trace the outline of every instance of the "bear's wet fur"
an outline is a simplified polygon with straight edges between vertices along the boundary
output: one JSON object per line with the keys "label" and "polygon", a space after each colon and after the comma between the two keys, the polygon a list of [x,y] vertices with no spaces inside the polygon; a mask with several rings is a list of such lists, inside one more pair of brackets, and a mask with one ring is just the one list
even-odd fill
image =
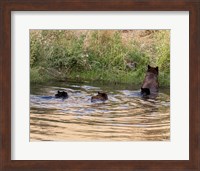
{"label": "bear's wet fur", "polygon": [[144,96],[150,95],[150,89],[148,88],[141,88],[141,94]]}
{"label": "bear's wet fur", "polygon": [[150,95],[153,92],[158,92],[159,84],[158,80],[158,76],[159,72],[158,71],[158,67],[151,67],[149,64],[148,67],[146,75],[143,83],[141,89],[141,95],[142,93]]}
{"label": "bear's wet fur", "polygon": [[63,91],[58,91],[56,95],[55,93],[55,97],[58,98],[68,98],[68,96],[67,92]]}
{"label": "bear's wet fur", "polygon": [[92,96],[91,98],[91,102],[100,101],[104,101],[108,100],[108,97],[106,93],[97,92],[99,93],[95,96]]}

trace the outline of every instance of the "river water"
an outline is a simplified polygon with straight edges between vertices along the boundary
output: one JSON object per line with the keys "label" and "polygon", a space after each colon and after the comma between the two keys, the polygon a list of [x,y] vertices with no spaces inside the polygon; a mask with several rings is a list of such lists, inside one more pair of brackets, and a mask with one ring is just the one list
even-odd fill
{"label": "river water", "polygon": [[[30,105],[30,141],[170,141],[170,93],[169,89],[160,89],[158,94],[149,98],[141,98],[139,87],[135,87],[131,85],[103,85],[96,83],[82,83],[73,82],[69,83],[49,83],[45,85],[35,85],[31,84]],[[108,100],[104,102],[91,103],[91,96],[96,95],[98,91],[106,92],[108,95]],[[63,90],[68,92],[69,98],[67,99],[57,99],[53,97],[57,92],[57,90]]]}

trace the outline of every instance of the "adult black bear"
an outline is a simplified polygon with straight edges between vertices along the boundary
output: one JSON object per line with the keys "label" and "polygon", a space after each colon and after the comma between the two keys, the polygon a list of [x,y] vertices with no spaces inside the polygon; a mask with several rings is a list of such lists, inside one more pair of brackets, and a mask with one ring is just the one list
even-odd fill
{"label": "adult black bear", "polygon": [[145,95],[149,95],[153,92],[158,92],[159,85],[158,80],[158,67],[152,67],[148,65],[148,67],[146,75],[143,83],[141,89],[141,94]]}
{"label": "adult black bear", "polygon": [[55,93],[55,97],[58,98],[64,98],[62,99],[67,98],[68,98],[68,96],[67,92],[64,91],[60,92],[62,91],[58,91],[56,95]]}
{"label": "adult black bear", "polygon": [[94,96],[91,97],[91,102],[101,101],[105,101],[108,100],[108,97],[106,93],[102,93],[98,92],[98,95]]}

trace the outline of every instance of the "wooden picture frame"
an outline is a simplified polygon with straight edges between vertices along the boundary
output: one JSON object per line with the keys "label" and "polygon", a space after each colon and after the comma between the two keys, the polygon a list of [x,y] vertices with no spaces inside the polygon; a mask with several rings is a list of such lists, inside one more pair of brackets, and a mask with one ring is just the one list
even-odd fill
{"label": "wooden picture frame", "polygon": [[[96,0],[77,0],[73,1],[67,0],[45,0],[41,1],[37,0],[2,0],[0,3],[0,68],[0,79],[1,83],[0,96],[0,133],[1,137],[0,148],[0,170],[53,170],[51,171],[60,170],[110,170],[116,171],[119,170],[162,170],[185,171],[187,170],[196,171],[200,170],[200,163],[199,159],[200,155],[200,121],[199,117],[200,109],[200,0],[181,0],[173,1],[151,0],[140,1],[136,0],[129,0],[125,1],[119,0],[110,0],[106,1]],[[189,160],[107,160],[70,160],[66,161],[56,160],[51,161],[43,160],[11,160],[11,78],[11,11],[189,11],[189,58],[189,137]]]}

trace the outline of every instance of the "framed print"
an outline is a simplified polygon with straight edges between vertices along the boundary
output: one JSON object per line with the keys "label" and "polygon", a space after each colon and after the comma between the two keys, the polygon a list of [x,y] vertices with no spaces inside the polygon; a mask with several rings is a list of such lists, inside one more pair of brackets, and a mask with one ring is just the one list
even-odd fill
{"label": "framed print", "polygon": [[5,0],[0,3],[0,19],[1,89],[1,127],[1,170],[157,170],[199,170],[199,82],[200,78],[199,53],[199,39],[200,1],[194,0],[189,2],[184,0],[166,2],[150,0],[143,2],[132,0],[124,1],[106,1],[54,1],[48,0],[41,2],[34,0],[27,1],[19,0],[9,1]]}
{"label": "framed print", "polygon": [[[23,135],[13,138],[13,144],[12,159],[22,159],[37,160],[37,150],[43,143],[40,159],[60,159],[64,160],[71,159],[101,160],[103,155],[94,155],[102,153],[102,148],[107,152],[106,159],[131,160],[139,159],[146,160],[188,159],[189,151],[189,137],[187,120],[189,116],[188,107],[188,97],[177,104],[179,97],[175,96],[181,89],[172,89],[170,94],[170,87],[182,87],[185,91],[185,98],[188,94],[186,83],[188,79],[189,41],[189,16],[187,12],[182,12],[177,16],[169,17],[166,13],[161,13],[154,19],[156,12],[129,12],[119,13],[115,12],[104,14],[92,12],[76,12],[75,17],[73,12],[57,13],[54,27],[46,22],[53,18],[56,13],[50,14],[37,12],[37,17],[35,14],[26,12],[27,21],[23,16],[23,12],[12,12],[12,21],[15,25],[15,33],[12,37],[13,43],[13,82],[18,91],[13,90],[13,111],[18,111],[12,113],[13,120],[12,135]],[[159,88],[159,92],[143,87],[144,94],[141,94],[141,80],[137,86],[137,78],[144,80],[144,87],[147,81],[152,78],[153,89]],[[58,60],[67,59],[65,65],[57,69],[57,63],[51,64],[58,54]],[[22,68],[15,59],[20,56],[20,63],[28,60],[30,52],[30,62],[34,61],[30,68],[24,63]],[[60,150],[68,154],[74,148],[79,149],[79,155],[59,155]],[[106,26],[99,26],[100,22],[92,21],[91,16],[96,16],[99,20],[103,21]],[[182,113],[181,118],[183,124],[175,124],[179,117],[174,113]],[[182,64],[180,69],[178,59],[174,56],[182,56]],[[168,152],[174,149],[180,152],[172,155]],[[50,155],[46,152],[50,149],[57,149]],[[159,25],[157,20],[164,20],[166,24]],[[180,76],[178,72],[172,72],[177,68],[185,77]],[[21,102],[28,102],[30,98],[30,104],[24,103],[22,108],[15,107],[22,105]],[[141,148],[141,142],[144,151],[140,151],[140,156],[136,151]],[[152,156],[150,150],[155,148],[155,144],[157,149]],[[159,50],[162,46],[164,53],[161,57]],[[24,154],[19,150],[21,145],[25,149]],[[170,95],[172,99],[178,99],[170,105]],[[132,155],[127,155],[127,149],[131,149]],[[184,131],[184,135],[178,133],[177,129]],[[121,155],[112,155],[119,150]],[[93,150],[88,150],[89,143]],[[140,19],[146,24],[141,25]],[[56,79],[51,73],[57,74]],[[65,19],[60,25],[61,18]],[[184,110],[180,105],[184,103]],[[61,51],[63,56],[56,52]],[[38,43],[40,47],[34,48]],[[127,26],[132,29],[127,31]],[[23,39],[24,42],[16,43]],[[30,44],[30,49],[25,46]],[[62,78],[62,73],[67,76]],[[137,30],[141,27],[145,30]],[[140,106],[146,106],[143,110]],[[183,142],[180,147],[179,141]],[[39,146],[35,149],[34,144]],[[76,49],[78,45],[81,50]],[[22,96],[23,91],[27,93]],[[177,83],[175,78],[179,78]],[[30,115],[26,115],[30,110]],[[50,42],[49,35],[52,37]],[[78,63],[75,62],[78,57]],[[42,82],[36,79],[40,78]],[[120,18],[121,22],[117,23]],[[182,37],[181,41],[178,37]],[[30,81],[28,78],[30,73]],[[16,50],[23,49],[23,51]]]}

